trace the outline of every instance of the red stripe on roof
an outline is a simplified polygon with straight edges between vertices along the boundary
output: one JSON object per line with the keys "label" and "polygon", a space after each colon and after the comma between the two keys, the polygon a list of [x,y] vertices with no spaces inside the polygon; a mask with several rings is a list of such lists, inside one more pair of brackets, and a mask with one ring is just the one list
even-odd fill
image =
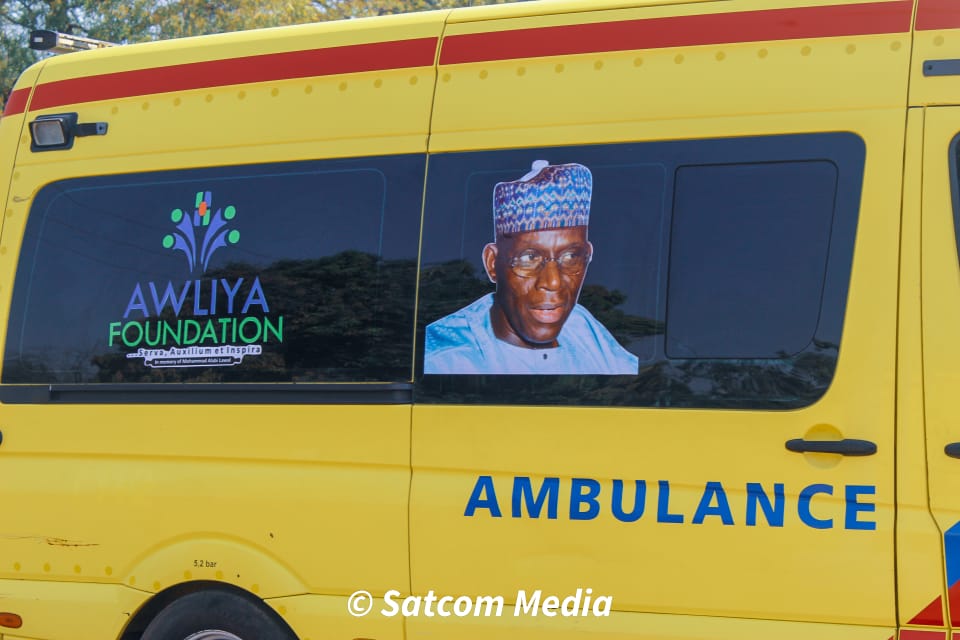
{"label": "red stripe on roof", "polygon": [[3,114],[5,116],[10,116],[19,114],[25,112],[30,92],[30,87],[15,90],[10,94],[6,103]]}
{"label": "red stripe on roof", "polygon": [[416,39],[316,49],[176,65],[63,80],[37,85],[31,110],[43,109],[70,104],[132,97],[159,93],[299,78],[434,65],[437,38]]}
{"label": "red stripe on roof", "polygon": [[916,22],[916,30],[955,29],[960,28],[960,2],[956,0],[919,0]]}
{"label": "red stripe on roof", "polygon": [[[443,65],[485,61],[600,52],[762,41],[909,32],[914,0],[899,0],[889,2],[766,10],[702,15],[641,19],[627,21],[535,28],[450,36],[443,39],[440,61]],[[930,2],[955,3],[960,4],[960,0],[926,0]]]}

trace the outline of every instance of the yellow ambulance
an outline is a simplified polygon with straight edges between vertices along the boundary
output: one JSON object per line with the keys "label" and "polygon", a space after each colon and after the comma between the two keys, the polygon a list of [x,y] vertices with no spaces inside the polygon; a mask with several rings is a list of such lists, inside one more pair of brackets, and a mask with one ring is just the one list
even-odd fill
{"label": "yellow ambulance", "polygon": [[0,119],[0,638],[4,640],[754,639],[958,640],[960,633],[960,7],[958,0],[542,0],[113,47],[45,59],[22,74]]}

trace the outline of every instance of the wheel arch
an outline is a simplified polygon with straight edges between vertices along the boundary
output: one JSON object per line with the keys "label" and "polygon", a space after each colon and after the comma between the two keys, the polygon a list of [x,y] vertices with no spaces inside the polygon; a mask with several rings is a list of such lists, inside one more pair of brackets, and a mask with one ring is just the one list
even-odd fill
{"label": "wheel arch", "polygon": [[203,580],[195,580],[174,585],[159,592],[145,602],[133,615],[120,636],[118,640],[139,640],[147,627],[157,616],[166,607],[187,595],[203,591],[218,591],[233,594],[245,600],[266,614],[288,630],[292,636],[296,637],[296,633],[284,619],[272,608],[267,605],[261,598],[239,587],[222,582]]}

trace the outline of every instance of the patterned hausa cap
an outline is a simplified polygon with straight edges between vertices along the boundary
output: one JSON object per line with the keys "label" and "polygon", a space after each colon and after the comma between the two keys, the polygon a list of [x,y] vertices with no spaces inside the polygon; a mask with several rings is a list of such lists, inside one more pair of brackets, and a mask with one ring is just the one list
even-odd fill
{"label": "patterned hausa cap", "polygon": [[493,201],[494,224],[496,237],[506,234],[537,230],[584,226],[588,226],[592,188],[592,174],[588,168],[580,164],[550,165],[545,159],[533,162],[531,171],[516,181],[497,183],[494,188]]}

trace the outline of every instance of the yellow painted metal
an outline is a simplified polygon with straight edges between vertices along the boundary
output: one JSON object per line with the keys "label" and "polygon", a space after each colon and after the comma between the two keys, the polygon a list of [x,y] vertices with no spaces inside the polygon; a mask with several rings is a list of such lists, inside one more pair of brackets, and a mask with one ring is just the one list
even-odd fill
{"label": "yellow painted metal", "polygon": [[[649,131],[683,135],[686,120],[714,118],[762,118],[777,114],[809,114],[814,112],[904,107],[910,57],[909,34],[790,40],[613,52],[447,65],[441,65],[431,137],[431,152],[624,140],[619,129],[646,124]],[[500,19],[450,24],[443,34],[445,39],[455,35],[544,26],[663,17],[669,15],[757,10],[770,7],[768,2],[738,1],[532,16],[511,17],[511,11],[530,13],[532,8],[499,8],[507,17]],[[739,130],[735,122],[719,125],[718,130]]]}
{"label": "yellow painted metal", "polygon": [[[909,38],[904,34],[624,52],[440,66],[430,151],[632,141],[709,138],[820,131],[851,131],[863,137],[868,150],[861,215],[841,357],[833,385],[821,402],[802,410],[783,412],[464,407],[415,406],[411,530],[414,593],[516,594],[518,590],[538,588],[563,595],[583,586],[613,596],[616,611],[674,613],[652,628],[639,613],[631,617],[634,635],[674,637],[686,615],[816,621],[881,627],[889,635],[895,622],[893,561],[895,365],[898,243]],[[789,503],[809,483],[877,485],[877,532],[809,530],[794,517],[783,529],[660,524],[655,519],[657,481],[671,482],[671,504],[689,520],[707,481],[721,481],[731,497],[735,521],[743,523],[746,482],[786,483]],[[478,475],[491,475],[502,505],[509,511],[514,476],[562,478],[586,477],[602,480],[601,502],[610,500],[613,479],[648,481],[647,515],[634,525],[608,518],[585,522],[462,516]],[[455,11],[445,35],[668,15],[767,8],[769,4],[740,2],[535,15],[528,8],[488,8],[490,20],[458,23]],[[784,442],[826,425],[848,437],[877,441],[879,454],[867,459],[827,460],[785,452]],[[438,633],[445,621],[421,618],[408,624],[412,639]],[[847,627],[834,627],[818,637],[845,637]],[[841,500],[831,503],[831,516],[842,519]],[[778,589],[769,589],[769,575],[777,576]],[[466,543],[475,553],[456,553]],[[561,511],[569,494],[561,490]]]}
{"label": "yellow painted metal", "polygon": [[[0,407],[4,442],[0,465],[10,478],[29,479],[7,484],[0,493],[8,516],[0,528],[0,578],[12,581],[4,594],[18,594],[21,588],[41,591],[46,584],[72,582],[94,590],[98,583],[113,583],[152,593],[183,583],[205,579],[234,585],[266,598],[303,593],[348,594],[358,587],[379,591],[408,584],[407,531],[409,408],[401,406],[8,406]],[[38,634],[27,616],[22,633],[40,638],[71,638],[75,622],[67,615],[47,616],[44,629],[59,629],[58,633]]]}
{"label": "yellow painted metal", "polygon": [[[37,477],[6,501],[11,510],[28,514],[0,535],[0,575],[23,579],[121,583],[152,592],[191,580],[221,580],[265,597],[307,592],[347,593],[355,583],[377,590],[408,584],[406,505],[408,479],[409,409],[401,407],[3,407],[4,468],[18,477]],[[430,68],[244,85],[52,108],[42,113],[77,110],[83,121],[108,121],[110,134],[94,141],[80,140],[70,155],[28,154],[18,165],[11,190],[14,201],[0,259],[1,295],[9,295],[25,217],[33,196],[46,183],[68,177],[199,166],[424,151],[433,73]],[[349,25],[320,25],[119,49],[120,56],[63,56],[51,61],[40,82],[142,68],[302,49],[439,35],[439,19],[417,16],[393,21],[384,29],[371,29],[368,20]],[[64,615],[61,637],[67,637],[73,623]],[[391,104],[391,118],[382,117],[382,104]],[[320,540],[329,552],[316,552]]]}
{"label": "yellow painted metal", "polygon": [[[747,120],[684,120],[683,138],[765,134],[774,120],[780,132],[851,130],[863,138],[868,149],[863,195],[843,344],[834,383],[823,399],[807,409],[780,412],[663,410],[649,409],[414,406],[411,530],[414,593],[516,594],[518,590],[538,588],[563,595],[583,586],[614,597],[614,610],[875,625],[891,630],[895,622],[893,560],[894,514],[894,429],[897,266],[904,125],[903,112],[894,109],[763,118]],[[636,524],[619,523],[609,516],[588,522],[508,517],[514,476],[561,477],[561,511],[569,497],[569,477],[601,479],[601,504],[609,504],[613,479],[648,481],[647,514]],[[877,531],[813,530],[801,525],[796,515],[796,493],[811,483],[877,485]],[[689,521],[707,481],[721,481],[728,492],[738,526],[657,524],[657,482],[671,482],[670,504]],[[784,442],[826,424],[848,437],[876,441],[879,453],[872,457],[825,460],[786,452]],[[793,514],[783,529],[743,526],[746,482],[785,483]],[[479,475],[492,475],[505,517],[464,517],[464,508]],[[660,122],[657,138],[681,137],[669,122]],[[842,499],[833,499],[824,508],[842,523]],[[414,628],[428,629],[442,621],[419,619]],[[669,633],[672,618],[663,616],[664,628],[649,633]],[[642,127],[621,127],[623,140]],[[776,575],[777,589],[770,588],[769,578]]]}
{"label": "yellow painted metal", "polygon": [[[589,11],[600,11],[641,8],[656,16],[695,15],[716,13],[728,11],[760,10],[819,6],[869,4],[877,0],[844,0],[841,4],[835,0],[806,0],[802,3],[794,0],[570,0],[542,0],[533,4],[522,2],[455,9],[448,18],[448,23],[472,22],[476,23],[491,20],[545,16],[562,16],[570,14],[583,14]],[[600,15],[586,20],[603,21]]]}
{"label": "yellow painted metal", "polygon": [[43,83],[94,75],[216,60],[398,40],[406,40],[424,37],[437,37],[448,11],[415,13],[387,17],[325,22],[170,40],[100,49],[75,55],[57,56],[49,61],[42,79]]}
{"label": "yellow painted metal", "polygon": [[22,514],[0,527],[0,577],[48,580],[115,581],[153,592],[192,579],[220,579],[268,597],[314,590],[337,593],[357,581],[371,589],[394,587],[407,581],[405,517],[409,407],[147,406],[3,406],[3,467],[13,477],[32,479],[4,497],[6,512]]}
{"label": "yellow painted metal", "polygon": [[[423,152],[426,143],[435,72],[432,66],[333,75],[232,85],[59,106],[32,112],[31,116],[76,110],[82,122],[104,121],[110,125],[109,134],[95,140],[79,140],[68,158],[37,154],[21,159],[24,167],[40,165],[42,172],[63,161],[69,164],[62,169],[73,176],[104,172],[136,162],[137,171],[158,167],[210,166],[220,164]],[[311,25],[105,49],[62,56],[49,61],[39,82],[43,84],[97,75],[276,53],[440,36],[443,13],[409,15],[385,22],[365,20]]]}
{"label": "yellow painted metal", "polygon": [[[916,64],[936,46],[947,52],[955,34],[919,34],[912,64],[910,34],[760,42],[474,63],[246,84],[56,107],[0,120],[0,190],[9,187],[0,246],[0,306],[7,309],[25,222],[34,194],[47,183],[71,177],[245,163],[425,152],[439,152],[519,147],[846,131],[860,135],[868,148],[862,207],[841,357],[834,384],[820,403],[784,412],[505,407],[227,406],[144,405],[0,406],[0,471],[15,481],[0,488],[5,514],[0,530],[0,603],[25,617],[17,637],[51,640],[116,637],[126,615],[159,590],[195,580],[221,581],[261,596],[306,640],[322,638],[560,638],[595,634],[610,638],[888,638],[893,633],[899,593],[901,622],[922,605],[941,560],[938,535],[925,512],[917,308],[896,303],[919,300],[918,172],[902,173],[909,75],[911,104],[955,103],[956,80],[920,81]],[[316,48],[425,37],[445,36],[529,27],[797,6],[786,1],[658,2],[559,0],[252,32],[71,54],[30,69],[18,86],[155,67]],[[927,123],[938,144],[926,149],[923,244],[924,346],[946,344],[922,372],[941,398],[928,407],[931,478],[955,474],[940,452],[949,437],[949,392],[960,382],[949,368],[960,298],[929,293],[955,290],[958,281],[944,163],[948,113]],[[609,620],[351,618],[345,602],[353,590],[507,595],[536,587],[563,594],[583,586],[614,597]],[[513,476],[597,477],[608,502],[613,478],[648,480],[647,515],[639,522],[464,518],[463,508],[479,474],[492,474],[501,501],[509,506]],[[876,485],[876,531],[812,530],[799,523],[796,493],[812,483]],[[20,127],[38,114],[65,111],[110,124],[109,136],[80,140],[70,154],[31,154]],[[878,442],[877,456],[849,459],[788,453],[784,441],[830,427],[844,436]],[[743,526],[746,482],[786,483],[789,518],[783,528]],[[724,483],[738,526],[690,525],[688,520],[708,480]],[[658,479],[671,482],[671,509],[688,517],[682,526],[655,522]],[[941,525],[958,514],[950,479],[929,494]],[[843,491],[818,503],[820,516],[844,521]],[[917,158],[920,114],[910,116],[907,159]],[[898,536],[899,590],[894,586],[894,535]],[[835,5],[831,0],[808,0],[802,6]]]}
{"label": "yellow painted metal", "polygon": [[[4,116],[0,117],[0,207],[5,212],[0,223],[0,232],[2,232],[3,223],[10,214],[13,206],[20,203],[10,201],[14,168],[18,155],[18,150],[24,148],[29,150],[30,142],[30,135],[25,125],[27,120],[25,114],[21,114]],[[34,84],[44,64],[42,61],[23,72],[15,85],[14,90],[29,90]]]}
{"label": "yellow painted metal", "polygon": [[354,617],[347,615],[348,598],[343,596],[300,595],[268,600],[267,603],[276,611],[298,632],[300,640],[350,639],[400,640],[404,638],[404,618],[400,616],[389,618],[376,614],[385,607],[383,598],[375,598],[373,602],[373,612],[367,615]]}
{"label": "yellow painted metal", "polygon": [[0,611],[14,612],[22,617],[24,624],[12,634],[2,633],[3,640],[41,640],[73,638],[77,640],[101,640],[105,638],[118,638],[131,616],[150,597],[147,593],[119,585],[0,579]]}
{"label": "yellow painted metal", "polygon": [[[9,405],[0,407],[3,474],[31,481],[5,485],[0,494],[8,517],[0,531],[0,579],[9,579],[11,603],[48,588],[30,607],[50,607],[41,625],[28,615],[20,635],[46,640],[76,638],[77,619],[56,607],[57,584],[67,584],[78,603],[108,585],[124,585],[146,597],[171,586],[201,580],[224,582],[265,598],[313,593],[344,596],[361,587],[375,591],[408,587],[409,406],[271,406],[97,405],[77,406]],[[425,151],[435,71],[428,67],[240,85],[62,106],[7,119],[3,126],[0,170],[19,152],[16,170],[3,176],[11,185],[0,251],[0,300],[8,306],[25,220],[34,196],[45,184],[73,177],[196,167]],[[28,86],[105,73],[330,46],[439,36],[443,13],[374,21],[318,25],[119,48],[108,56],[73,54],[50,60],[38,79],[32,69],[20,82]],[[18,139],[6,133],[39,114],[78,111],[81,122],[108,121],[108,136],[79,139],[70,153],[29,153],[29,138]],[[6,331],[7,314],[0,314],[0,334]],[[89,637],[116,637],[119,629]],[[341,607],[342,625],[352,620]]]}
{"label": "yellow painted metal", "polygon": [[933,605],[944,616],[944,557],[942,535],[930,513],[927,471],[927,444],[924,435],[923,367],[921,299],[921,221],[924,109],[916,108],[908,111],[903,198],[903,215],[900,251],[900,302],[898,335],[897,446],[897,526],[898,612],[901,624],[905,624],[940,598],[939,606]]}
{"label": "yellow painted metal", "polygon": [[460,640],[486,640],[492,637],[504,640],[578,640],[587,637],[609,640],[713,640],[720,638],[748,638],[788,640],[808,640],[812,638],[841,638],[845,640],[891,640],[892,634],[888,628],[850,625],[841,625],[724,618],[705,616],[671,616],[653,613],[639,614],[614,613],[608,618],[513,618],[511,613],[501,618],[434,619],[412,618],[407,623],[409,638],[456,638]]}
{"label": "yellow painted metal", "polygon": [[960,313],[960,276],[955,229],[955,195],[951,190],[950,159],[951,144],[960,132],[960,108],[950,107],[926,108],[923,181],[922,257],[923,374],[926,435],[926,449],[930,508],[942,533],[960,522],[960,504],[956,501],[960,490],[960,461],[945,455],[945,445],[960,441],[960,427],[957,423],[957,386],[960,382],[960,373],[956,365],[960,352],[960,344],[956,339]]}
{"label": "yellow painted metal", "polygon": [[[558,15],[596,10],[601,11],[642,7],[657,11],[660,7],[665,15],[688,15],[703,12],[704,8],[696,5],[712,3],[723,4],[729,0],[604,0],[600,1],[568,0],[541,0],[535,5],[519,2],[455,9],[447,20],[448,24],[465,23],[477,23],[485,21],[548,15]],[[795,6],[794,2],[789,2],[789,6]]]}
{"label": "yellow painted metal", "polygon": [[960,75],[944,76],[925,76],[923,72],[924,62],[931,60],[953,60],[960,59],[960,29],[916,31],[914,35],[913,58],[911,65],[910,106],[937,105],[954,105],[960,103]]}

